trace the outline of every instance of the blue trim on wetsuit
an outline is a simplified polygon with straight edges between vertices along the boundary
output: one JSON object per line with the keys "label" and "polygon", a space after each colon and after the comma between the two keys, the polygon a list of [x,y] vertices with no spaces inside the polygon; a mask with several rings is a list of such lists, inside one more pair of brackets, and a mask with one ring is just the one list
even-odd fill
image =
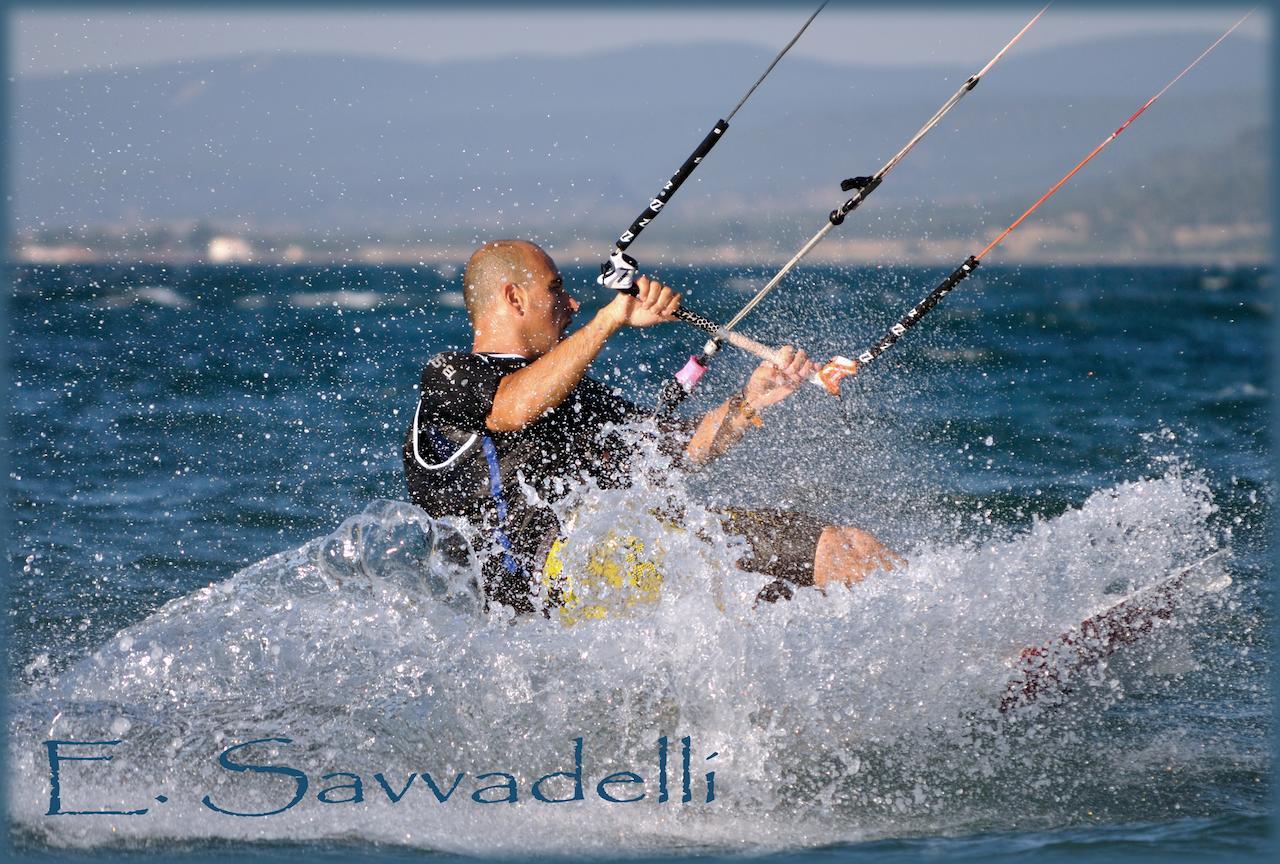
{"label": "blue trim on wetsuit", "polygon": [[513,546],[503,527],[507,521],[508,508],[502,491],[498,458],[495,446],[490,436],[482,436],[482,446],[488,466],[489,478],[489,490],[497,511],[498,523],[495,529],[496,536],[504,551],[502,558],[504,567],[510,574],[520,574],[521,568],[513,553]]}

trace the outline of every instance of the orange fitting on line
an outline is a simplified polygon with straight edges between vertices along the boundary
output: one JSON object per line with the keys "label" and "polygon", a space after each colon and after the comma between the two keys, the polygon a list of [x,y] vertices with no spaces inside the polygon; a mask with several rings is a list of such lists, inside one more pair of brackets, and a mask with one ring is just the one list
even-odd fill
{"label": "orange fitting on line", "polygon": [[844,377],[855,375],[859,367],[858,361],[837,355],[827,362],[818,373],[818,378],[829,393],[838,397],[840,393],[840,383]]}

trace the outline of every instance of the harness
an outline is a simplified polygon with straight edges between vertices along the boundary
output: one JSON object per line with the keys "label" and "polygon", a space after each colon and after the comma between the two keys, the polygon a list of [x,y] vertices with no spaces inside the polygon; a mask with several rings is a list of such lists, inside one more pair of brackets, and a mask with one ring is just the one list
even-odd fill
{"label": "harness", "polygon": [[436,427],[428,426],[431,441],[440,462],[430,463],[423,458],[419,445],[421,400],[414,414],[411,446],[414,460],[424,470],[436,472],[449,469],[479,440],[487,463],[489,496],[494,505],[498,520],[494,532],[499,545],[502,549],[502,565],[507,572],[528,579],[529,575],[514,554],[514,548],[506,529],[509,511],[507,501],[502,489],[499,461],[495,444],[491,436],[474,433],[460,446],[446,438]]}

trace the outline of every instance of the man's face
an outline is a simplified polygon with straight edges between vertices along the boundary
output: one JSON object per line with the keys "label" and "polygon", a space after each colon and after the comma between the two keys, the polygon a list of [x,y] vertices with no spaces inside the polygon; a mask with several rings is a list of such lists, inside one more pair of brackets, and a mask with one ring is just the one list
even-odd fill
{"label": "man's face", "polygon": [[524,335],[526,343],[535,356],[542,356],[558,343],[568,329],[574,314],[579,308],[579,303],[565,289],[563,280],[553,261],[541,251],[530,250],[527,256],[527,276],[520,286],[524,288],[528,306],[524,319]]}

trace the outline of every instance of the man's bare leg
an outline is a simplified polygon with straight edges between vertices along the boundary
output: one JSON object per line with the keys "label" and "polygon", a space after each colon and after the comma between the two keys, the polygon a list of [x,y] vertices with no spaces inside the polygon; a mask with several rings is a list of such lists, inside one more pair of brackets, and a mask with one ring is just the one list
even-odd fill
{"label": "man's bare leg", "polygon": [[854,527],[833,525],[825,528],[820,536],[814,559],[814,586],[821,588],[829,584],[839,583],[850,585],[862,581],[867,575],[878,570],[892,570],[898,565],[907,564],[904,559],[885,546],[870,533]]}

